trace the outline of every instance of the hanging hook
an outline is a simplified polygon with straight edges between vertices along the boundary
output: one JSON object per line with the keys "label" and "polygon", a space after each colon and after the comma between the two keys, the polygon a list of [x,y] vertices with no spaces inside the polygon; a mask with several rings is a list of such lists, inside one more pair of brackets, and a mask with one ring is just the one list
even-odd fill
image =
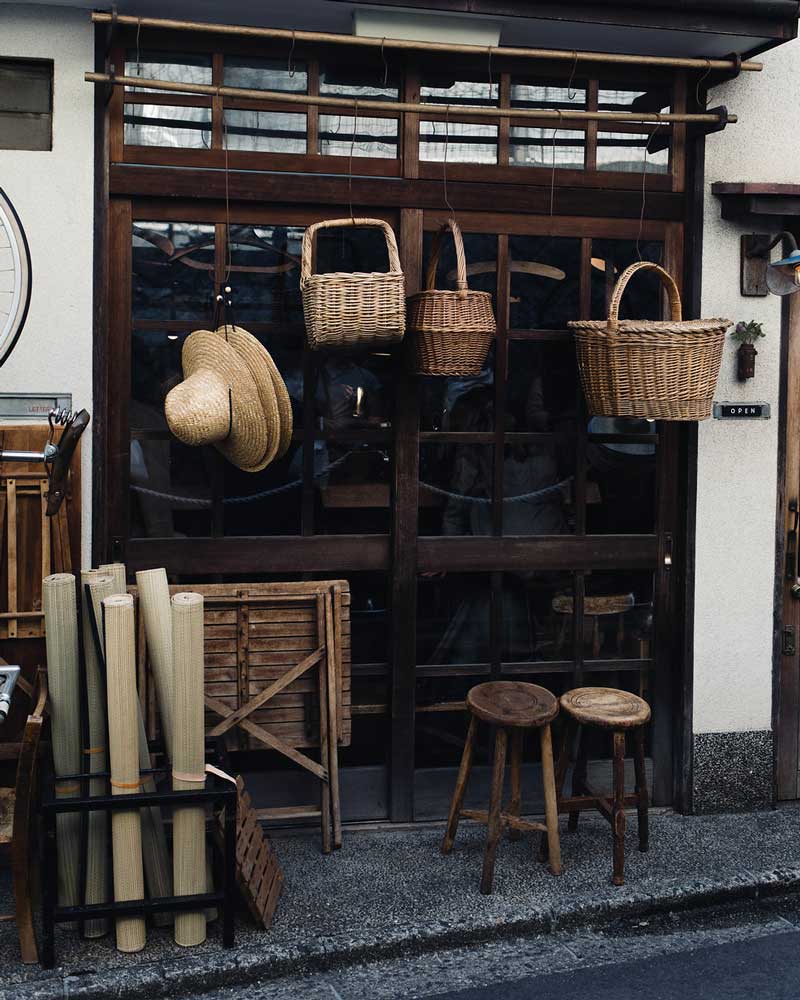
{"label": "hanging hook", "polygon": [[551,172],[550,201],[550,215],[552,219],[554,212],[555,171],[556,169],[556,137],[561,127],[563,116],[561,109],[556,109],[558,114],[558,124],[553,132],[552,141]]}
{"label": "hanging hook", "polygon": [[705,98],[701,103],[700,92],[700,88],[704,80],[708,77],[711,72],[711,63],[709,59],[706,59],[706,67],[703,73],[698,78],[696,85],[695,92],[696,104],[704,109],[707,107],[707,91],[705,97]]}
{"label": "hanging hook", "polygon": [[383,85],[382,85],[384,90],[386,89],[388,80],[388,63],[385,54],[384,48],[386,39],[383,36],[381,43],[381,48],[380,50],[384,68]]}
{"label": "hanging hook", "polygon": [[642,187],[642,194],[639,225],[636,242],[637,259],[641,262],[642,259],[640,247],[640,242],[642,234],[646,200],[647,157],[650,149],[650,145],[657,131],[663,123],[659,112],[657,122],[646,143],[643,160]]}
{"label": "hanging hook", "polygon": [[287,63],[287,70],[289,78],[293,79],[296,71],[292,61],[296,42],[296,33],[294,29],[292,31],[292,41]]}
{"label": "hanging hook", "polygon": [[450,104],[445,105],[445,140],[443,162],[443,173],[444,201],[451,214],[451,218],[455,221],[455,211],[449,200],[447,186],[447,167],[449,144],[449,120]]}
{"label": "hanging hook", "polygon": [[354,149],[358,124],[358,98],[354,98],[354,115],[349,158],[348,181],[348,196],[350,216],[351,222],[354,222],[354,218],[352,198],[353,160]]}
{"label": "hanging hook", "polygon": [[569,102],[574,101],[577,95],[577,89],[573,90],[572,86],[574,79],[578,61],[578,54],[577,50],[573,50],[574,59],[571,72],[567,86],[567,97]]}
{"label": "hanging hook", "polygon": [[491,104],[493,97],[493,88],[492,65],[492,47],[490,44],[487,48],[488,54],[488,71],[489,93],[489,101]]}

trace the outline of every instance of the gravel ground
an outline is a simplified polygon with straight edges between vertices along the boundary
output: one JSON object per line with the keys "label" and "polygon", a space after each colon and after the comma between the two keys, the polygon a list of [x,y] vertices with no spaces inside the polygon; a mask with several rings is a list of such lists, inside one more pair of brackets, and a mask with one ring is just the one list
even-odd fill
{"label": "gravel ground", "polygon": [[[485,830],[464,822],[453,853],[445,859],[439,852],[441,826],[386,832],[346,832],[343,850],[322,857],[315,834],[273,837],[287,879],[272,931],[262,932],[242,920],[234,952],[221,949],[217,926],[211,927],[208,944],[192,951],[176,947],[167,931],[150,931],[146,951],[129,957],[116,952],[112,938],[81,942],[73,931],[59,929],[57,943],[58,968],[48,971],[19,965],[14,924],[0,923],[1,1000],[41,997],[150,994],[150,998],[185,995],[199,984],[208,989],[398,958],[447,954],[446,965],[462,947],[496,947],[502,957],[508,940],[522,936],[530,945],[530,961],[552,953],[553,961],[566,960],[563,946],[547,935],[575,934],[591,948],[601,947],[613,919],[650,919],[654,913],[800,891],[800,808],[789,807],[754,814],[689,817],[653,812],[649,854],[637,851],[635,816],[629,823],[626,885],[617,889],[610,884],[610,828],[599,816],[584,816],[577,834],[562,834],[565,874],[557,879],[536,862],[531,837],[502,844],[497,860],[494,895],[485,898],[477,891]],[[387,996],[377,983],[374,996]],[[0,913],[9,907],[0,900]]]}

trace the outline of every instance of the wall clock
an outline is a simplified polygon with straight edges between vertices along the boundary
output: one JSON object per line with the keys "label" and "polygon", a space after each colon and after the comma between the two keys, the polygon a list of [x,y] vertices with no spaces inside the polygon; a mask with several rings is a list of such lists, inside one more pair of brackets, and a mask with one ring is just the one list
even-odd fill
{"label": "wall clock", "polygon": [[0,187],[0,366],[4,363],[14,346],[24,325],[28,310],[31,292],[31,265],[29,249],[22,225],[10,201]]}

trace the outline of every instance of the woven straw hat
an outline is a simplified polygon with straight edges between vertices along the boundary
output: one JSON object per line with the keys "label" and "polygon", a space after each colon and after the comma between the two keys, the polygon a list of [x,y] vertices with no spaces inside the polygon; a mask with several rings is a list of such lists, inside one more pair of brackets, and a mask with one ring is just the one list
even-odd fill
{"label": "woven straw hat", "polygon": [[266,462],[282,457],[289,447],[293,428],[293,417],[290,397],[284,381],[270,354],[254,336],[240,326],[220,326],[215,332],[222,337],[234,348],[249,369],[257,386],[267,419],[269,431],[264,456]]}
{"label": "woven straw hat", "polygon": [[268,437],[268,424],[257,384],[248,367],[234,348],[214,332],[199,329],[186,338],[182,351],[183,381],[171,390],[165,399],[165,414],[170,431],[182,442],[193,447],[211,443],[233,464],[246,471],[260,471],[267,463],[263,458]]}

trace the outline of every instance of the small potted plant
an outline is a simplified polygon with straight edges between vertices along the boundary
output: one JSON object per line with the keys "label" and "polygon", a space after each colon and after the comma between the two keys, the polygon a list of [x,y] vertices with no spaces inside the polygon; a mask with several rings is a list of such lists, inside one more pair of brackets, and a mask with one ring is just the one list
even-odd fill
{"label": "small potted plant", "polygon": [[755,376],[755,360],[757,353],[755,346],[756,341],[766,335],[761,324],[752,320],[747,322],[741,321],[737,323],[734,330],[731,334],[731,338],[740,345],[737,352],[737,376],[740,381],[745,381]]}

